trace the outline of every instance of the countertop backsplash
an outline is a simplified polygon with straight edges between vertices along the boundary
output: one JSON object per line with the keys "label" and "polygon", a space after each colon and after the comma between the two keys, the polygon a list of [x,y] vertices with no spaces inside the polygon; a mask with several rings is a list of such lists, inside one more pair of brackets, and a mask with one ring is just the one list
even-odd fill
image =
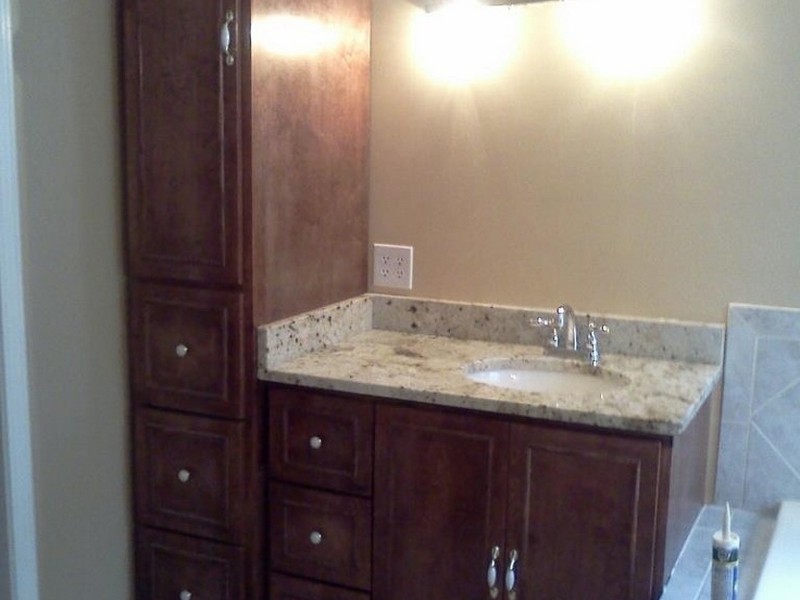
{"label": "countertop backsplash", "polygon": [[[548,334],[547,329],[530,324],[532,319],[551,316],[556,310],[468,303],[376,294],[366,294],[259,328],[259,346],[266,361],[258,365],[261,372],[301,355],[342,341],[351,335],[372,329],[502,343],[544,345]],[[604,353],[697,363],[721,364],[725,328],[718,324],[695,323],[664,319],[648,319],[597,314],[590,316],[598,325],[607,324],[611,331],[601,336],[601,348]],[[580,331],[585,331],[587,313],[577,312]]]}

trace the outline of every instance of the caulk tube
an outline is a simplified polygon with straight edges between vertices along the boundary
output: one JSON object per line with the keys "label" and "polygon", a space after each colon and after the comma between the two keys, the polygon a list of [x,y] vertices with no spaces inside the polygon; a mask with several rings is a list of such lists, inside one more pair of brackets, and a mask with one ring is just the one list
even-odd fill
{"label": "caulk tube", "polygon": [[739,551],[740,542],[739,536],[731,531],[731,518],[729,505],[727,501],[723,518],[722,529],[713,535],[712,552],[712,579],[711,600],[736,600],[738,591]]}

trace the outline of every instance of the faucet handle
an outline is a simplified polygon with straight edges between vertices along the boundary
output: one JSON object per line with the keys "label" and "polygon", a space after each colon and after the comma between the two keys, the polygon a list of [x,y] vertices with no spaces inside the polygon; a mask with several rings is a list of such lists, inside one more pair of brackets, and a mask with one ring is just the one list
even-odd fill
{"label": "faucet handle", "polygon": [[529,319],[530,324],[535,327],[546,327],[551,329],[549,343],[556,348],[558,346],[559,336],[555,318],[548,318],[538,317]]}
{"label": "faucet handle", "polygon": [[599,326],[593,321],[590,318],[587,328],[587,339],[588,359],[592,367],[597,367],[600,362],[600,352],[599,341],[597,337],[598,333],[610,334],[610,328],[604,324]]}

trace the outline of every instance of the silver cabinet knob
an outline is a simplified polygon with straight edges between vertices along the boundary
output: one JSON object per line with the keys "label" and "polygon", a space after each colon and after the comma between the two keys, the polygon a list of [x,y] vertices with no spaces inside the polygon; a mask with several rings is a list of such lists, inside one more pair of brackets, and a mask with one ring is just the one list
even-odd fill
{"label": "silver cabinet knob", "polygon": [[183,358],[187,355],[189,350],[187,346],[181,343],[177,345],[175,349],[175,353],[179,358]]}
{"label": "silver cabinet knob", "polygon": [[314,531],[310,534],[309,538],[310,542],[314,545],[318,545],[321,544],[323,538],[322,534],[318,531]]}
{"label": "silver cabinet knob", "polygon": [[181,469],[180,471],[179,469],[177,476],[179,480],[183,483],[185,483],[189,481],[191,477],[191,474],[189,470],[185,469]]}
{"label": "silver cabinet knob", "polygon": [[312,449],[317,450],[321,448],[322,446],[322,439],[318,436],[312,436],[309,440],[309,445]]}
{"label": "silver cabinet knob", "polygon": [[191,600],[193,594],[189,591],[184,589],[180,592],[179,597],[180,600]]}

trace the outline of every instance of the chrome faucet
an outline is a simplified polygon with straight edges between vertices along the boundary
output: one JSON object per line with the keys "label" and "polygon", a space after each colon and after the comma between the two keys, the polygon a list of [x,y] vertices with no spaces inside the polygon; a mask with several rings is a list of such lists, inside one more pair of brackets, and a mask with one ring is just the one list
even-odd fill
{"label": "chrome faucet", "polygon": [[539,326],[552,328],[552,333],[550,345],[554,349],[574,352],[578,350],[578,337],[574,311],[569,305],[561,305],[556,309],[555,318],[546,319],[539,317],[535,322]]}
{"label": "chrome faucet", "polygon": [[605,325],[597,325],[587,316],[588,321],[585,345],[582,349],[579,340],[578,330],[574,310],[567,304],[559,306],[556,310],[554,317],[550,318],[538,317],[535,321],[531,320],[532,324],[541,327],[547,327],[551,329],[551,334],[549,343],[546,349],[548,353],[569,356],[578,356],[583,349],[590,365],[595,368],[599,366],[601,356],[598,337],[598,333],[609,333],[610,329]]}

